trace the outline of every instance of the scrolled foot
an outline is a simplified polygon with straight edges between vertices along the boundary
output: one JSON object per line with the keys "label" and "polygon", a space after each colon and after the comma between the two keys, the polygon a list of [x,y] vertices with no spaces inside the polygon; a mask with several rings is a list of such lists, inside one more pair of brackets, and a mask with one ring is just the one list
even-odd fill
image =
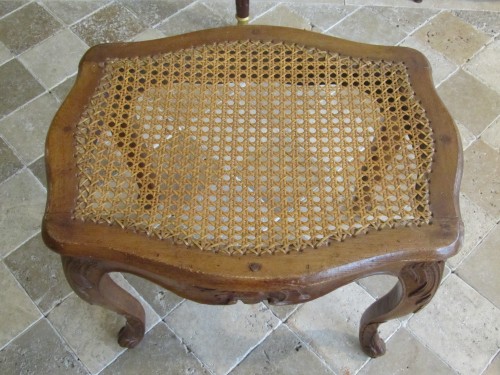
{"label": "scrolled foot", "polygon": [[129,348],[133,348],[139,344],[142,340],[144,336],[144,326],[140,324],[132,325],[127,321],[126,325],[119,330],[118,337],[118,342],[121,347]]}
{"label": "scrolled foot", "polygon": [[104,262],[86,258],[62,257],[63,266],[67,280],[77,295],[90,304],[94,304],[102,306],[122,315],[126,318],[126,324],[120,331],[118,335],[118,344],[123,347],[132,348],[139,344],[144,335],[145,329],[145,314],[144,310],[139,302],[127,292],[119,286],[110,278],[108,273],[119,270]]}
{"label": "scrolled foot", "polygon": [[380,337],[378,333],[378,324],[374,325],[369,325],[365,327],[364,331],[360,333],[360,338],[362,349],[364,353],[373,358],[379,357],[385,354],[386,350],[386,346],[384,341]]}
{"label": "scrolled foot", "polygon": [[385,354],[386,348],[385,344],[378,334],[378,326],[387,321],[419,310],[425,306],[431,299],[437,290],[443,272],[444,264],[441,260],[440,262],[418,263],[414,263],[404,266],[399,273],[399,282],[388,294],[373,303],[365,312],[362,317],[360,325],[359,336],[362,349],[369,356],[374,358]]}

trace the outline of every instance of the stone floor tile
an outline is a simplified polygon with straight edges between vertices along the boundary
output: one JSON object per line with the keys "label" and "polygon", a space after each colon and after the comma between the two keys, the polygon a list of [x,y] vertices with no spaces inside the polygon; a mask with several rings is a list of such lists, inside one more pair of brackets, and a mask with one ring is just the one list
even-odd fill
{"label": "stone floor tile", "polygon": [[[201,0],[202,3],[213,12],[223,19],[223,26],[227,26],[236,25],[237,21],[235,17],[235,5],[233,1],[229,2],[225,0]],[[250,6],[250,22],[256,18],[273,7],[277,5],[277,2],[272,0],[257,1],[253,0]]]}
{"label": "stone floor tile", "polygon": [[19,160],[12,150],[5,142],[1,137],[0,139],[0,183],[23,167],[22,163]]}
{"label": "stone floor tile", "polygon": [[66,375],[78,375],[89,374],[83,365],[75,356],[68,347],[55,332],[46,319],[41,319],[16,339],[0,352],[0,368],[3,374],[35,374]]}
{"label": "stone floor tile", "polygon": [[284,321],[299,308],[300,308],[301,304],[299,305],[272,305],[267,302],[264,302],[267,307],[280,319]]}
{"label": "stone floor tile", "polygon": [[484,11],[488,10],[493,11],[500,11],[500,5],[497,1],[485,0],[476,0],[472,1],[468,0],[441,0],[439,1],[429,1],[431,7],[439,9],[452,9],[475,10],[479,10]]}
{"label": "stone floor tile", "polygon": [[499,249],[500,241],[500,224],[497,224],[495,228],[489,234],[486,238],[478,247],[461,265],[457,271],[458,275],[476,290],[488,299],[500,309],[500,274],[498,270],[500,263],[500,253]]}
{"label": "stone floor tile", "polygon": [[164,323],[160,322],[149,332],[145,336],[140,345],[132,350],[128,350],[119,357],[104,370],[99,375],[113,375],[117,374],[124,375],[151,374],[187,374],[192,375],[205,374],[209,374],[196,359],[190,351],[175,336],[167,327]]}
{"label": "stone floor tile", "polygon": [[472,132],[466,127],[460,123],[459,122],[455,122],[456,125],[460,135],[462,144],[462,149],[465,150],[476,140],[476,138]]}
{"label": "stone floor tile", "polygon": [[423,374],[442,375],[455,375],[454,371],[431,351],[423,345],[411,334],[406,329],[402,328],[391,337],[387,344],[387,353],[381,357],[370,361],[358,374],[361,375],[419,375]]}
{"label": "stone floor tile", "polygon": [[40,185],[32,174],[25,169],[4,182],[0,186],[0,232],[2,235],[2,244],[0,247],[0,258],[1,258],[16,248],[27,239],[35,234],[40,230],[41,220],[45,206],[45,193]]}
{"label": "stone floor tile", "polygon": [[446,58],[445,56],[433,49],[428,45],[419,41],[418,39],[413,36],[410,36],[401,43],[401,46],[409,47],[415,49],[424,54],[429,61],[431,65],[432,69],[432,73],[434,84],[437,86],[458,68],[458,65],[451,61]]}
{"label": "stone floor tile", "polygon": [[500,94],[491,89],[469,74],[462,70],[459,70],[440,85],[438,89],[438,93],[449,111],[455,120],[467,127],[476,136],[480,134],[500,113]]}
{"label": "stone floor tile", "polygon": [[480,139],[467,149],[464,154],[464,172],[462,182],[462,190],[468,197],[489,214],[493,216],[496,220],[500,220],[500,181],[498,177],[500,174],[500,153],[491,148]]}
{"label": "stone floor tile", "polygon": [[364,288],[371,296],[375,298],[379,298],[385,295],[391,291],[398,281],[397,277],[389,275],[385,275],[375,275],[363,278],[358,280],[358,284]]}
{"label": "stone floor tile", "polygon": [[[49,313],[48,318],[54,326],[74,351],[77,356],[92,373],[98,373],[126,349],[119,346],[117,342],[117,334],[125,322],[124,318],[111,311],[95,305],[91,305],[81,299],[76,294],[72,294]],[[151,329],[160,319],[149,305],[145,304],[143,300],[139,298],[146,310],[146,330]],[[117,273],[113,277],[114,281],[123,280],[119,283],[124,286],[123,277]],[[129,285],[128,289],[135,297],[139,296]]]}
{"label": "stone floor tile", "polygon": [[481,370],[485,368],[489,360],[500,348],[500,310],[479,294],[456,275],[452,274],[445,281],[438,290],[431,303],[409,320],[408,328],[418,337],[420,341],[460,374],[466,375],[473,374],[480,374]]}
{"label": "stone floor tile", "polygon": [[323,32],[357,9],[357,7],[351,6],[340,6],[333,4],[323,4],[315,3],[300,2],[296,3],[286,4],[291,10],[305,18],[309,21],[313,29],[314,30]]}
{"label": "stone floor tile", "polygon": [[22,108],[0,121],[0,132],[6,141],[14,147],[17,155],[27,164],[37,159],[43,154],[46,135],[51,122],[58,108],[58,104],[56,100],[52,95],[47,93],[34,100]]}
{"label": "stone floor tile", "polygon": [[64,275],[60,256],[46,247],[42,240],[41,234],[38,234],[20,247],[4,259],[4,262],[33,301],[45,315],[73,291],[68,284]]}
{"label": "stone floor tile", "polygon": [[135,0],[120,0],[118,1],[136,14],[145,24],[153,26],[171,16],[180,10],[191,4],[194,0],[173,0],[168,1],[160,0],[148,0],[147,3]]}
{"label": "stone floor tile", "polygon": [[44,156],[43,156],[38,159],[29,165],[28,167],[35,176],[41,183],[45,188],[47,188],[47,184],[45,166],[45,161]]}
{"label": "stone floor tile", "polygon": [[368,7],[367,8],[389,20],[392,25],[403,30],[408,34],[424,23],[430,18],[437,14],[437,10],[425,8],[418,8],[392,7]]}
{"label": "stone floor tile", "polygon": [[[422,6],[421,4],[417,4],[412,1],[408,1],[404,3],[403,3],[399,0],[370,0],[372,1],[364,0],[345,0],[345,4],[348,5],[358,5],[386,6],[393,6],[397,7],[402,6],[412,8],[421,8]],[[429,6],[425,7],[429,8]]]}
{"label": "stone floor tile", "polygon": [[454,256],[448,259],[447,263],[452,269],[456,269],[461,262],[469,255],[484,238],[495,225],[495,218],[486,212],[474,202],[462,193],[460,196],[460,208],[462,219],[464,223],[464,238],[462,246],[457,255]]}
{"label": "stone floor tile", "polygon": [[471,57],[486,43],[492,38],[478,30],[458,17],[448,12],[444,12],[434,18],[415,33],[414,36],[422,42],[429,45],[433,48],[442,53],[448,58],[456,63],[461,64]]}
{"label": "stone floor tile", "polygon": [[482,375],[496,375],[500,374],[500,351],[493,360],[486,370]]}
{"label": "stone floor tile", "polygon": [[111,0],[87,0],[83,1],[79,0],[75,1],[61,0],[42,0],[44,4],[51,12],[62,20],[65,24],[70,25],[111,2]]}
{"label": "stone floor tile", "polygon": [[42,316],[34,304],[18,284],[13,276],[2,262],[0,262],[0,301],[3,301],[0,305],[0,331],[0,348],[6,344],[30,325]]}
{"label": "stone floor tile", "polygon": [[4,63],[13,57],[13,56],[8,48],[1,42],[0,43],[0,65]]}
{"label": "stone floor tile", "polygon": [[164,319],[167,324],[208,368],[217,374],[224,374],[243,359],[247,352],[266,336],[274,327],[279,324],[279,320],[262,304],[252,305],[245,305],[240,303],[230,306],[217,306],[198,304],[187,300],[178,307]]}
{"label": "stone floor tile", "polygon": [[406,32],[392,24],[389,20],[380,14],[374,12],[367,8],[362,8],[357,11],[327,31],[327,33],[337,37],[365,43],[387,45],[394,45],[401,41],[407,34]]}
{"label": "stone floor tile", "polygon": [[156,29],[153,29],[149,28],[140,33],[133,38],[132,41],[143,41],[164,38],[165,36],[162,32]]}
{"label": "stone floor tile", "polygon": [[256,18],[251,21],[252,24],[259,25],[265,25],[280,26],[296,28],[296,29],[311,30],[312,26],[309,20],[308,20],[301,15],[291,10],[287,5],[283,4],[279,4],[269,11]]}
{"label": "stone floor tile", "polygon": [[63,102],[66,97],[73,86],[76,80],[76,75],[73,75],[73,76],[67,79],[56,87],[51,90],[51,91],[59,102]]}
{"label": "stone floor tile", "polygon": [[29,48],[34,46],[53,34],[63,26],[41,6],[34,2],[8,15],[4,18],[0,20],[0,41],[4,43],[10,50],[13,54],[18,54],[23,52]]}
{"label": "stone floor tile", "polygon": [[[465,65],[465,69],[472,73],[475,76],[481,79],[486,84],[500,93],[500,38],[489,45],[475,56]],[[500,19],[500,14],[498,16]]]}
{"label": "stone floor tile", "polygon": [[198,2],[182,10],[158,26],[156,28],[162,32],[167,36],[177,35],[193,31],[226,26],[226,22],[216,13],[203,4]]}
{"label": "stone floor tile", "polygon": [[[315,1],[311,1],[311,3],[313,2],[319,4],[329,4],[340,5],[344,5],[344,0],[313,0]],[[304,3],[304,0],[280,0],[279,2],[292,4],[295,3]],[[252,0],[256,3],[263,1],[264,0]]]}
{"label": "stone floor tile", "polygon": [[0,118],[8,114],[13,111],[18,107],[40,94],[44,91],[43,87],[36,80],[17,59],[13,59],[0,66],[0,81],[2,84],[2,88],[0,91]]}
{"label": "stone floor tile", "polygon": [[175,294],[149,281],[131,274],[124,274],[125,278],[129,283],[151,306],[158,314],[161,318],[166,315],[184,299]]}
{"label": "stone floor tile", "polygon": [[500,152],[500,116],[482,133],[481,138],[482,140],[495,150]]}
{"label": "stone floor tile", "polygon": [[423,7],[437,9],[451,9],[474,10],[485,10],[500,11],[500,5],[497,1],[485,0],[441,0],[437,1],[427,0],[423,0],[420,4],[409,0],[409,1],[402,2],[401,0],[345,0],[345,4],[364,5],[397,6],[398,7],[402,6],[407,7],[417,7],[421,8]]}
{"label": "stone floor tile", "polygon": [[73,33],[69,30],[65,29],[57,33],[26,52],[19,56],[19,60],[31,71],[46,88],[50,88],[60,83],[66,78],[73,74],[77,71],[79,61],[88,48],[86,44]]}
{"label": "stone floor tile", "polygon": [[332,374],[331,370],[326,367],[317,356],[310,351],[303,342],[284,325],[282,325],[273,332],[236,367],[231,373],[231,375],[248,375],[295,374],[299,375],[308,374]]}
{"label": "stone floor tile", "polygon": [[87,43],[87,45],[92,46],[100,43],[121,42],[128,40],[140,32],[145,28],[141,21],[125,7],[115,3],[101,9],[71,26],[71,30],[74,32]]}
{"label": "stone floor tile", "polygon": [[468,23],[487,34],[493,36],[497,35],[500,31],[500,18],[498,13],[494,12],[482,11],[477,11],[457,10],[452,12],[455,15],[459,17]]}
{"label": "stone floor tile", "polygon": [[[338,373],[355,373],[367,359],[360,346],[358,336],[359,323],[363,313],[374,300],[365,290],[355,283],[351,283],[327,295],[304,304],[301,308],[288,319],[287,325],[301,337],[325,360],[332,370]],[[400,324],[398,320],[393,320],[382,325],[380,330],[382,339],[386,339],[399,328]]]}
{"label": "stone floor tile", "polygon": [[3,0],[5,1],[0,1],[0,17],[1,17],[15,10],[25,4],[30,0]]}

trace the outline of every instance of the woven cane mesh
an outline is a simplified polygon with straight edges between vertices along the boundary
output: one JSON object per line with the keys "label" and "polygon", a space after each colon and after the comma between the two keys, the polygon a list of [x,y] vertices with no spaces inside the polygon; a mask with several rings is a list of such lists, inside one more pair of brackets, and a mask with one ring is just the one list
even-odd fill
{"label": "woven cane mesh", "polygon": [[76,136],[79,189],[74,217],[81,220],[115,225],[208,250],[233,254],[287,253],[336,241],[374,229],[429,223],[431,218],[428,199],[428,179],[433,153],[432,131],[423,109],[411,88],[405,64],[354,58],[294,44],[254,41],[238,41],[199,46],[149,57],[110,59],[105,64],[105,72],[77,128]]}

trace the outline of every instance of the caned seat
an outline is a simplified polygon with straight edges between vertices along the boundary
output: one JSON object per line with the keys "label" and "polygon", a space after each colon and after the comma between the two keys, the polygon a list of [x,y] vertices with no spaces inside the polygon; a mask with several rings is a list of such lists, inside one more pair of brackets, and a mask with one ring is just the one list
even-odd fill
{"label": "caned seat", "polygon": [[356,279],[377,273],[388,273],[400,277],[397,287],[365,312],[360,327],[361,344],[366,353],[375,357],[386,350],[376,331],[380,322],[417,310],[428,302],[438,287],[445,259],[457,252],[462,233],[457,194],[461,170],[461,148],[453,122],[433,89],[428,62],[420,53],[406,48],[363,45],[309,32],[274,27],[250,26],[203,31],[155,41],[102,45],[91,48],[82,60],[77,81],[55,118],[49,132],[46,151],[49,193],[43,228],[45,242],[62,256],[68,281],[82,298],[108,307],[128,317],[119,339],[121,345],[133,347],[144,335],[144,310],[135,300],[113,283],[107,274],[113,271],[130,272],[152,280],[180,295],[202,303],[225,304],[241,300],[245,302],[296,303],[314,299]]}

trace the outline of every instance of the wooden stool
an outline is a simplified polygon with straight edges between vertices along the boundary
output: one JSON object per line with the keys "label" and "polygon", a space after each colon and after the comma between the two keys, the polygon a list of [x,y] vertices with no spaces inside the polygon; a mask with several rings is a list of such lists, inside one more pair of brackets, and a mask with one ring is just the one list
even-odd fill
{"label": "wooden stool", "polygon": [[77,294],[87,302],[102,305],[125,316],[127,321],[118,338],[121,346],[134,347],[144,336],[144,310],[138,302],[110,279],[108,273],[118,271],[139,275],[188,299],[207,304],[257,303],[266,300],[273,304],[292,304],[310,301],[359,278],[384,272],[398,277],[400,282],[387,295],[374,303],[362,316],[359,334],[363,350],[373,358],[386,352],[376,328],[385,321],[419,310],[430,301],[440,283],[445,259],[457,253],[463,232],[457,203],[462,161],[459,137],[449,115],[433,88],[429,63],[419,52],[406,48],[373,46],[350,42],[310,32],[277,27],[247,26],[208,30],[153,41],[102,45],[91,48],[83,57],[75,85],[53,120],[47,139],[46,156],[49,185],[48,202],[42,226],[45,243],[61,255],[67,279]]}

